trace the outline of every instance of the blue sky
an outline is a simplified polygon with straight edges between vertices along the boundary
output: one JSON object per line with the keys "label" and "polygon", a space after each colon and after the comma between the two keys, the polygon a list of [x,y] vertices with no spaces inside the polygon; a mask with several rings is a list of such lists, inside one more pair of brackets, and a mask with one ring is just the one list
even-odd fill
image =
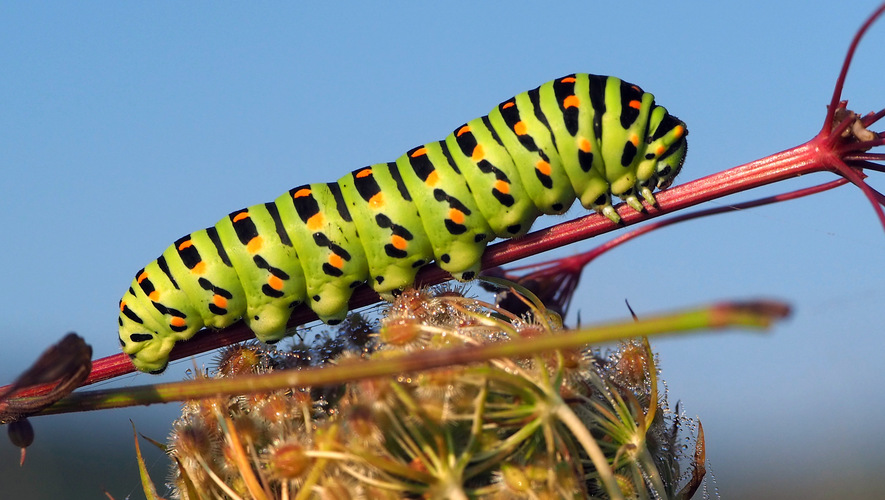
{"label": "blue sky", "polygon": [[[329,181],[366,164],[391,160],[414,145],[437,139],[511,95],[571,72],[609,73],[640,85],[688,125],[690,150],[679,183],[694,179],[803,143],[819,130],[839,67],[853,33],[877,2],[861,1],[814,7],[798,1],[717,4],[694,1],[645,8],[575,2],[546,7],[537,2],[512,2],[508,8],[462,1],[435,6],[402,2],[381,7],[252,5],[91,3],[87,5],[6,4],[0,8],[0,207],[5,225],[0,253],[0,337],[0,381],[8,381],[50,344],[72,329],[86,338],[98,357],[116,353],[116,304],[134,274],[179,236],[212,224],[232,210],[273,199],[284,190],[306,182]],[[774,297],[792,302],[796,314],[768,335],[712,334],[654,342],[671,398],[704,422],[715,484],[723,496],[769,498],[847,496],[883,488],[884,437],[874,430],[885,407],[875,388],[881,376],[884,234],[866,200],[851,187],[807,199],[683,224],[648,235],[610,253],[588,267],[574,307],[585,322],[625,317],[624,298],[641,314],[727,298]],[[17,451],[0,445],[0,484],[23,481],[30,497],[52,496],[52,485],[83,467],[66,493],[93,494],[106,485],[118,499],[138,489],[128,418],[151,436],[162,439],[177,407],[168,406],[33,420],[39,434],[27,471],[12,468]],[[860,47],[844,93],[859,113],[885,106],[885,79],[878,50],[885,41],[885,23],[878,24]],[[830,180],[829,174],[819,174],[714,202],[719,206]],[[602,239],[564,248],[543,258],[590,249]],[[146,384],[160,379],[137,374],[123,384]],[[191,361],[173,366],[169,378],[181,378]],[[154,455],[154,474],[163,477],[166,461]],[[881,174],[873,174],[872,184],[885,189]]]}

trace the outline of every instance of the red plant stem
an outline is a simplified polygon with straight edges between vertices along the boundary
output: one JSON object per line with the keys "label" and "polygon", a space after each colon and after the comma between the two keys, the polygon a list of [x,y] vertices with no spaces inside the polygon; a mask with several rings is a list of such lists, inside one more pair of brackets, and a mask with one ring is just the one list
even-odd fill
{"label": "red plant stem", "polygon": [[555,274],[562,272],[562,265],[576,272],[580,272],[583,267],[604,253],[640,236],[667,226],[712,215],[716,215],[795,199],[815,194],[844,185],[850,181],[843,178],[805,188],[760,199],[707,209],[679,215],[652,223],[647,224],[610,240],[590,250],[580,254],[543,263],[507,268],[505,272],[510,273],[525,271],[530,271],[530,275],[536,278],[540,276]]}
{"label": "red plant stem", "polygon": [[[630,225],[736,193],[809,173],[832,169],[834,154],[824,143],[830,138],[829,134],[820,134],[807,143],[761,159],[681,185],[656,194],[658,206],[646,206],[646,213],[637,213],[623,203],[616,207],[623,221],[621,225],[614,224],[607,218],[595,213],[529,234],[521,238],[501,242],[490,246],[484,255],[482,263],[483,269],[502,265],[595,236],[619,229],[624,225]],[[169,357],[172,361],[252,338],[254,334],[240,322],[223,330],[213,331],[204,330],[188,341],[177,344]],[[84,386],[133,372],[134,367],[123,353],[96,360],[93,364],[93,369]],[[449,275],[432,264],[422,269],[416,282],[423,285],[437,284],[451,279]],[[364,286],[357,290],[350,303],[351,310],[381,301],[374,291]],[[316,316],[307,307],[299,307],[294,312],[289,325],[300,325],[316,320]],[[21,395],[36,394],[37,389]]]}
{"label": "red plant stem", "polygon": [[[647,213],[638,213],[623,204],[618,206],[618,212],[626,226],[684,209],[708,201],[812,172],[828,170],[828,164],[817,146],[820,136],[807,143],[780,153],[690,182],[657,194],[658,207],[646,207]],[[503,242],[489,248],[483,260],[483,268],[498,266],[548,250],[566,245],[620,228],[601,215],[593,214],[538,231],[520,239]]]}

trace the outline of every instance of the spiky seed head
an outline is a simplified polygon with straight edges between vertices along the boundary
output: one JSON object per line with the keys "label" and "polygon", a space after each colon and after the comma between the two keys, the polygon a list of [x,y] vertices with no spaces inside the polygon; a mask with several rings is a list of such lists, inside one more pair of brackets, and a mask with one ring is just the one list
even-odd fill
{"label": "spiky seed head", "polygon": [[258,345],[245,344],[241,345],[237,344],[223,349],[217,361],[217,374],[221,377],[232,377],[242,375],[258,373],[263,371],[264,358]]}
{"label": "spiky seed head", "polygon": [[427,289],[411,288],[404,291],[397,297],[391,305],[387,314],[387,318],[397,318],[406,317],[418,319],[419,321],[431,317],[433,313],[433,309],[432,302],[433,296]]}
{"label": "spiky seed head", "polygon": [[630,342],[620,351],[620,358],[615,367],[618,377],[630,387],[637,387],[645,384],[648,377],[648,362],[646,349],[640,344]]}
{"label": "spiky seed head", "polygon": [[215,441],[214,433],[207,427],[201,419],[195,418],[177,423],[172,429],[171,445],[175,454],[180,457],[187,457],[207,456],[212,452]]}
{"label": "spiky seed head", "polygon": [[291,419],[294,415],[292,403],[292,397],[279,391],[268,394],[256,405],[256,415],[268,422],[273,423],[283,422]]}
{"label": "spiky seed head", "polygon": [[419,322],[408,318],[400,318],[383,322],[379,334],[379,338],[383,343],[399,347],[408,345],[414,343],[423,337],[423,331]]}
{"label": "spiky seed head", "polygon": [[295,480],[300,478],[309,468],[312,463],[312,459],[307,455],[305,447],[300,444],[292,442],[277,445],[271,452],[268,458],[268,466],[276,478],[288,480]]}
{"label": "spiky seed head", "polygon": [[364,445],[372,445],[380,443],[383,439],[383,434],[379,426],[379,422],[377,416],[373,410],[368,404],[361,403],[353,405],[347,405],[342,412],[346,426],[352,436],[359,440]]}

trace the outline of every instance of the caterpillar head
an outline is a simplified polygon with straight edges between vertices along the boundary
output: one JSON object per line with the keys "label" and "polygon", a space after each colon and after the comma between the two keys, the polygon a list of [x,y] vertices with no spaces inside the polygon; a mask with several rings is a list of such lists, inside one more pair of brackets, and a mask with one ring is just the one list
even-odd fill
{"label": "caterpillar head", "polygon": [[[669,187],[681,170],[687,151],[687,144],[686,137],[688,133],[685,123],[669,113],[662,107],[658,107],[653,114],[650,124],[650,132],[649,137],[651,141],[648,150],[655,153],[656,161],[654,175],[657,179],[657,189],[663,189]],[[655,115],[663,115],[659,117]]]}
{"label": "caterpillar head", "polygon": [[[653,205],[656,203],[653,193],[653,189],[665,189],[670,186],[681,170],[687,150],[687,130],[684,122],[669,114],[663,106],[655,106],[650,115],[645,148],[642,159],[637,166],[636,177],[635,194],[639,194],[649,203]],[[631,205],[638,210],[642,207],[636,199]]]}

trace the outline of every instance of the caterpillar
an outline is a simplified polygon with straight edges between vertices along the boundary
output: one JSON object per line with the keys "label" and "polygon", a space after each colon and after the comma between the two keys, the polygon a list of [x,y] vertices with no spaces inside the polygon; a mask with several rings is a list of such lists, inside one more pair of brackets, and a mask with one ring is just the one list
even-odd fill
{"label": "caterpillar", "polygon": [[459,126],[443,140],[419,145],[392,162],[375,164],[354,171],[335,182],[306,184],[289,190],[273,201],[234,211],[214,225],[179,238],[156,259],[140,269],[119,304],[119,341],[137,369],[158,374],[165,369],[173,344],[191,337],[203,327],[223,328],[242,318],[260,341],[273,342],[283,338],[292,308],[304,302],[324,321],[332,325],[343,319],[353,289],[366,281],[384,297],[413,283],[418,269],[433,260],[460,281],[475,278],[486,244],[496,238],[512,238],[524,234],[540,214],[563,214],[575,200],[617,223],[621,220],[611,204],[613,194],[638,211],[644,210],[639,197],[654,206],[653,190],[667,188],[682,168],[686,150],[686,125],[654,102],[654,95],[615,77],[573,73],[501,102],[488,114]]}

